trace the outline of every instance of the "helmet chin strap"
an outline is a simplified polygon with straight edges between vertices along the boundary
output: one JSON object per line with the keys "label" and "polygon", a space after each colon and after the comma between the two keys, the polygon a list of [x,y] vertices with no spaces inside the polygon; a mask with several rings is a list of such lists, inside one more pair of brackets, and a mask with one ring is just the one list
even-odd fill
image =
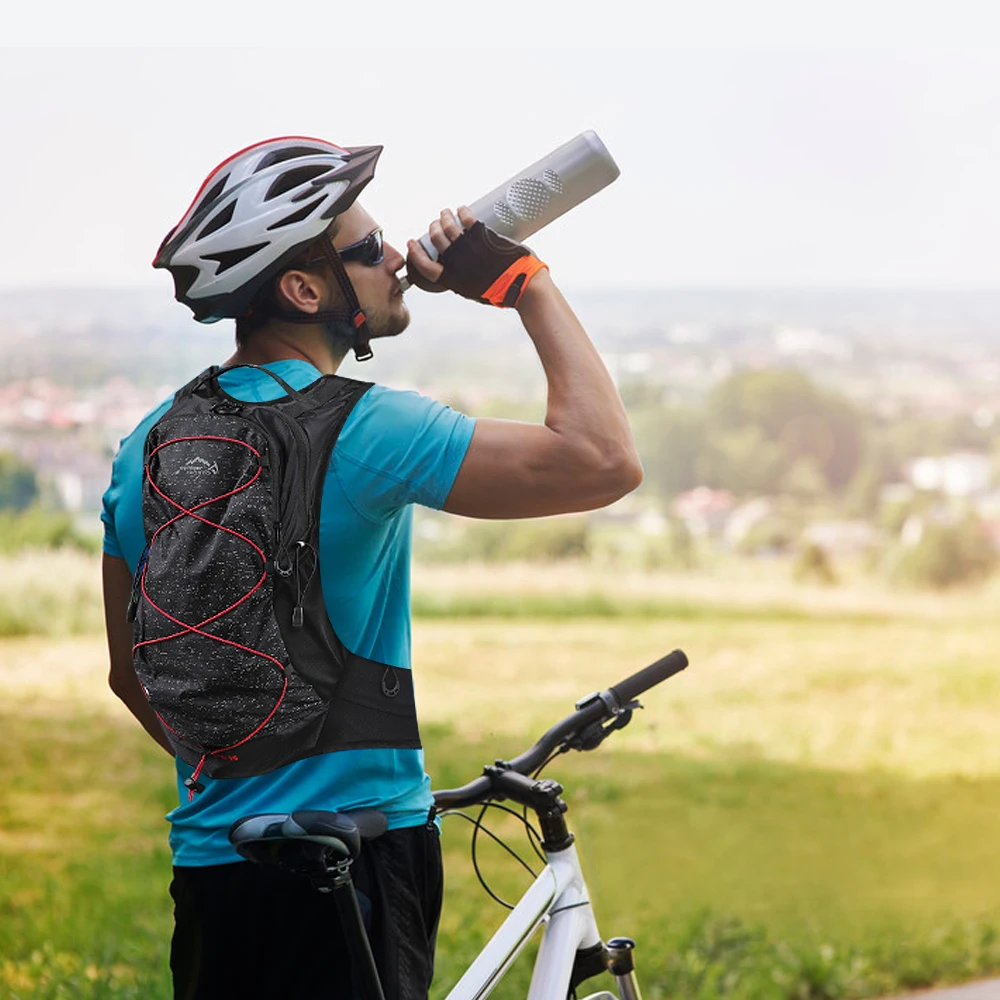
{"label": "helmet chin strap", "polygon": [[373,357],[369,342],[370,338],[367,323],[367,318],[358,301],[355,291],[342,262],[328,234],[324,234],[320,241],[320,249],[329,264],[346,302],[347,310],[322,310],[315,313],[304,313],[297,310],[285,310],[273,305],[270,311],[284,321],[306,325],[321,323],[332,333],[336,334],[346,325],[351,333],[352,347],[358,361],[367,361]]}
{"label": "helmet chin strap", "polygon": [[[353,346],[356,358],[359,362],[369,360],[374,356],[370,348],[366,314],[361,309],[354,289],[349,277],[328,233],[324,233],[321,242],[321,249],[329,263],[346,301],[348,308],[347,319],[355,330]],[[336,315],[322,313],[314,314],[324,322],[328,319],[344,319],[342,312]]]}

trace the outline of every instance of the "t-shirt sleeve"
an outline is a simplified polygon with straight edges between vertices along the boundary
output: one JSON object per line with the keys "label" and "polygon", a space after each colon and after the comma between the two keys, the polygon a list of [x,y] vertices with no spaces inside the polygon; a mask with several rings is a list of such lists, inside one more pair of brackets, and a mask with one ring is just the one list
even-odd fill
{"label": "t-shirt sleeve", "polygon": [[415,392],[404,392],[373,386],[358,402],[345,424],[334,450],[330,470],[338,479],[346,497],[362,516],[380,518],[392,513],[411,502],[439,510],[446,501],[470,443],[475,425],[474,419]]}
{"label": "t-shirt sleeve", "polygon": [[130,437],[122,441],[112,467],[111,479],[102,499],[101,519],[103,526],[103,552],[107,555],[128,560],[127,550],[135,547],[128,544],[131,540],[128,536],[134,516],[133,508],[137,506],[130,495],[129,488],[136,486],[132,481],[139,473],[129,476],[127,458],[135,449]]}
{"label": "t-shirt sleeve", "polygon": [[110,486],[109,491],[105,493],[101,516],[103,527],[103,553],[118,558],[124,558],[122,550],[118,540],[109,506],[108,492],[110,492]]}
{"label": "t-shirt sleeve", "polygon": [[169,398],[148,413],[134,430],[122,440],[112,466],[111,480],[103,496],[101,516],[103,527],[103,550],[105,554],[126,560],[133,571],[145,544],[142,519],[141,492],[144,442],[149,429],[170,406]]}

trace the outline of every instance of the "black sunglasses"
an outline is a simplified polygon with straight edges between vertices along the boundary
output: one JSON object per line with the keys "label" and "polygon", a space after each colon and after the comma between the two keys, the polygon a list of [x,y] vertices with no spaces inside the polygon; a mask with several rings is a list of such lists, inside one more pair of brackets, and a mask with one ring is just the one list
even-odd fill
{"label": "black sunglasses", "polygon": [[343,262],[358,262],[365,266],[375,266],[383,262],[384,257],[383,234],[382,228],[378,228],[359,241],[337,250],[337,254]]}

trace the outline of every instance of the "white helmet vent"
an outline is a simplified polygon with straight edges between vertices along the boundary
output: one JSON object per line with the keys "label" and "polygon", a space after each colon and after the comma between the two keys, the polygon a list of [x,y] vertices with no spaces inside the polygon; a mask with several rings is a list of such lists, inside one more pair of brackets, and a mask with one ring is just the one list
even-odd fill
{"label": "white helmet vent", "polygon": [[[315,163],[287,170],[275,179],[268,189],[263,200],[267,202],[284,193],[300,186],[330,172],[327,165]],[[307,196],[312,192],[307,191]]]}
{"label": "white helmet vent", "polygon": [[234,214],[237,202],[233,201],[228,204],[220,211],[202,228],[198,234],[197,239],[201,240],[230,222]]}
{"label": "white helmet vent", "polygon": [[219,198],[223,192],[231,174],[227,173],[200,199],[200,205],[209,205]]}
{"label": "white helmet vent", "polygon": [[321,196],[284,218],[266,227],[269,232],[303,221],[309,217],[315,209],[322,205],[326,200],[325,196]]}
{"label": "white helmet vent", "polygon": [[235,266],[252,256],[269,245],[264,243],[229,251],[225,251],[215,254],[205,254],[201,260],[208,260],[217,262],[219,266],[216,270],[216,275],[220,275]]}
{"label": "white helmet vent", "polygon": [[327,144],[305,145],[300,144],[272,150],[263,156],[252,171],[254,174],[287,160],[328,154],[330,148]]}

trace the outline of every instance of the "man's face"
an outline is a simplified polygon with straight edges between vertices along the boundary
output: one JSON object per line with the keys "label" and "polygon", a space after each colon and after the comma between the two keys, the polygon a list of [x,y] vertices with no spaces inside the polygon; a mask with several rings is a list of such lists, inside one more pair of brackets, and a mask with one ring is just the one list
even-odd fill
{"label": "man's face", "polygon": [[[357,295],[361,308],[366,314],[369,334],[372,338],[396,336],[407,327],[410,317],[396,273],[405,263],[401,253],[385,241],[383,262],[373,266],[354,261],[346,261],[344,266]],[[333,242],[336,249],[340,249],[361,241],[379,226],[356,201],[349,209],[338,217],[339,227]]]}

